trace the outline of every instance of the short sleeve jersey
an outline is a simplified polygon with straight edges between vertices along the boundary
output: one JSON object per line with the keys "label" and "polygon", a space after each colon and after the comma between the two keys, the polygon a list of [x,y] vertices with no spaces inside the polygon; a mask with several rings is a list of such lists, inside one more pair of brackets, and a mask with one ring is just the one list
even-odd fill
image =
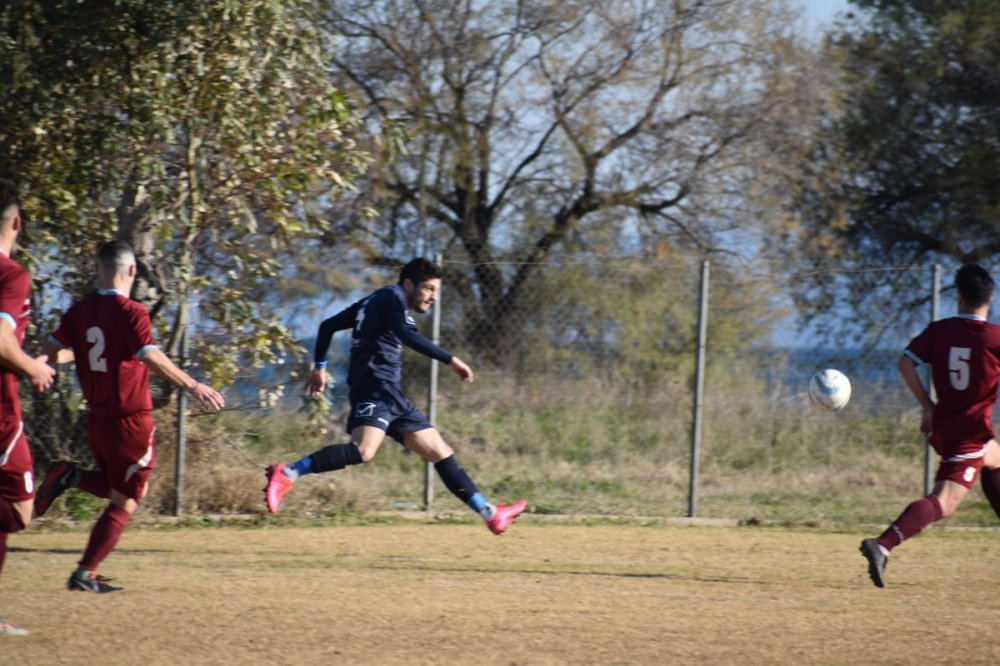
{"label": "short sleeve jersey", "polygon": [[937,395],[932,424],[934,434],[948,441],[957,441],[993,437],[992,416],[1000,380],[1000,327],[977,318],[959,316],[935,321],[910,342],[906,349],[906,355],[918,362],[931,364],[932,379]]}
{"label": "short sleeve jersey", "polygon": [[[30,277],[28,271],[5,255],[0,254],[0,318],[6,322],[0,325],[10,325],[13,329],[18,345],[23,344],[30,313]],[[21,411],[18,393],[19,375],[11,369],[0,367],[0,422],[16,422],[21,420]]]}
{"label": "short sleeve jersey", "polygon": [[117,292],[100,291],[90,294],[72,306],[63,316],[57,329],[51,337],[63,346],[72,348],[80,384],[92,415],[115,418],[153,409],[149,390],[149,369],[138,359],[146,349],[156,346],[152,338],[150,318],[146,309],[140,304]]}

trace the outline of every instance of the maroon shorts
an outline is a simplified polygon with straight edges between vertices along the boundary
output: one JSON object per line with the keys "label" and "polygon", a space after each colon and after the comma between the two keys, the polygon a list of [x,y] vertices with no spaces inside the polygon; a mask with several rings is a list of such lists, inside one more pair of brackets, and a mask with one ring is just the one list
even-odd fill
{"label": "maroon shorts", "polygon": [[94,458],[111,488],[134,500],[141,499],[155,460],[155,428],[150,412],[138,412],[121,418],[110,418],[91,415],[88,421],[88,435],[89,445]]}
{"label": "maroon shorts", "polygon": [[936,481],[952,481],[970,489],[977,479],[983,466],[986,445],[993,438],[989,437],[971,440],[949,441],[932,434],[927,440],[941,457],[941,461],[936,476]]}
{"label": "maroon shorts", "polygon": [[34,461],[25,436],[23,432],[23,422],[0,422],[0,496],[11,502],[17,502],[29,500],[34,497],[34,480],[33,475]]}

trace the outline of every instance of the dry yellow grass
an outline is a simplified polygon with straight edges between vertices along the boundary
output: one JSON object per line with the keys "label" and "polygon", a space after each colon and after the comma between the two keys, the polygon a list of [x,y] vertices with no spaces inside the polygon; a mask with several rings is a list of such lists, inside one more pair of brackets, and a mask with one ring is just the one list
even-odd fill
{"label": "dry yellow grass", "polygon": [[1000,533],[933,530],[901,548],[890,563],[886,590],[872,588],[857,548],[860,534],[766,528],[595,526],[532,523],[530,515],[499,539],[479,525],[418,523],[297,528],[131,529],[103,569],[128,589],[123,593],[99,596],[66,592],[63,585],[86,540],[86,533],[30,531],[15,536],[2,583],[0,613],[33,630],[28,638],[0,637],[0,662],[13,665],[82,664],[269,664],[857,664],[1000,663],[1000,649],[990,630],[1000,611],[995,575],[1000,568]]}

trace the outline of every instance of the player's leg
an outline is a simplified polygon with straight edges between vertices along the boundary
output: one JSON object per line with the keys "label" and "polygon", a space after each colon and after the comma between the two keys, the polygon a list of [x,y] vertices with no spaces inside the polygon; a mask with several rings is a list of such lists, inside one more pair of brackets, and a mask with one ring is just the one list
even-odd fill
{"label": "player's leg", "polygon": [[426,427],[422,429],[403,433],[403,443],[406,448],[432,463],[446,487],[454,495],[483,517],[488,527],[496,534],[502,534],[525,508],[527,502],[523,500],[509,506],[502,503],[494,505],[485,498],[465,470],[458,463],[452,449],[444,440],[436,428]]}
{"label": "player's leg", "polygon": [[1000,517],[1000,444],[991,439],[986,446],[983,467],[981,474],[981,484],[983,492],[997,516]]}
{"label": "player's leg", "polygon": [[54,464],[47,474],[36,495],[35,506],[35,515],[40,516],[45,514],[55,500],[68,490],[72,488],[78,489],[99,498],[111,498],[111,488],[101,468],[86,470],[68,461],[62,460]]}
{"label": "player's leg", "polygon": [[864,539],[859,548],[869,563],[869,574],[875,586],[884,587],[884,574],[890,552],[905,541],[917,535],[933,523],[954,513],[974,483],[984,462],[987,445],[981,442],[961,442],[946,445],[939,443],[935,448],[944,455],[937,473],[935,488],[931,494],[909,504],[895,521],[876,539]]}
{"label": "player's leg", "polygon": [[267,468],[266,475],[268,482],[264,490],[267,507],[272,514],[277,512],[284,494],[290,490],[294,482],[302,475],[322,473],[343,469],[348,466],[356,465],[368,462],[374,457],[384,440],[386,431],[378,427],[370,425],[357,425],[351,429],[351,441],[344,444],[336,444],[325,447],[289,464],[276,464]]}
{"label": "player's leg", "polygon": [[110,498],[112,489],[103,470],[108,464],[104,459],[106,447],[102,444],[105,438],[102,425],[106,420],[88,419],[88,445],[96,465],[95,469],[84,469],[69,461],[63,460],[58,461],[52,466],[38,489],[35,500],[35,514],[41,516],[45,514],[55,500],[71,488],[78,489],[99,498]]}
{"label": "player's leg", "polygon": [[[34,484],[32,471],[34,462],[20,423],[0,423],[0,573],[2,573],[8,550],[8,535],[22,530],[29,524],[32,512]],[[25,635],[29,633],[26,629],[15,626],[0,617],[0,635]]]}
{"label": "player's leg", "polygon": [[109,419],[101,421],[99,430],[102,434],[102,470],[110,487],[110,502],[93,527],[86,547],[77,568],[69,578],[67,585],[69,590],[105,593],[122,589],[107,584],[105,579],[97,574],[98,568],[117,545],[131,517],[148,490],[148,482],[155,458],[155,429],[150,415],[144,412],[120,419]]}

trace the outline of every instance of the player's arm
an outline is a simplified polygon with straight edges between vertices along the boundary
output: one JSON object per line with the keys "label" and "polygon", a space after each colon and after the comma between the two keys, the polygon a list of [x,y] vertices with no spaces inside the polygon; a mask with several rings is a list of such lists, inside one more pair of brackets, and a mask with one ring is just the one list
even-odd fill
{"label": "player's arm", "polygon": [[933,402],[917,371],[918,361],[916,357],[905,353],[899,358],[898,368],[903,381],[911,393],[915,396],[922,408],[921,431],[926,433],[930,432],[933,409]]}
{"label": "player's arm", "polygon": [[55,373],[54,369],[46,363],[48,357],[44,355],[34,358],[24,352],[17,340],[14,327],[9,320],[9,316],[0,316],[0,365],[14,371],[27,378],[34,388],[39,391],[44,391],[51,386]]}
{"label": "player's arm", "polygon": [[224,406],[224,398],[210,386],[198,382],[175,364],[158,347],[146,347],[141,352],[138,359],[147,366],[153,372],[162,378],[185,391],[205,408],[217,411]]}
{"label": "player's arm", "polygon": [[314,348],[313,365],[305,386],[309,394],[321,393],[326,388],[327,368],[327,356],[333,335],[338,331],[352,328],[356,322],[358,312],[363,305],[364,301],[358,301],[347,308],[321,322],[317,334]]}
{"label": "player's arm", "polygon": [[66,364],[75,362],[75,355],[71,347],[65,347],[55,338],[51,336],[43,344],[43,354],[49,358],[54,360],[54,364],[59,365]]}
{"label": "player's arm", "polygon": [[471,383],[474,378],[472,368],[460,359],[431,341],[419,333],[414,324],[407,320],[406,312],[400,306],[394,314],[392,321],[395,333],[405,345],[421,354],[448,366],[459,376],[462,382]]}

